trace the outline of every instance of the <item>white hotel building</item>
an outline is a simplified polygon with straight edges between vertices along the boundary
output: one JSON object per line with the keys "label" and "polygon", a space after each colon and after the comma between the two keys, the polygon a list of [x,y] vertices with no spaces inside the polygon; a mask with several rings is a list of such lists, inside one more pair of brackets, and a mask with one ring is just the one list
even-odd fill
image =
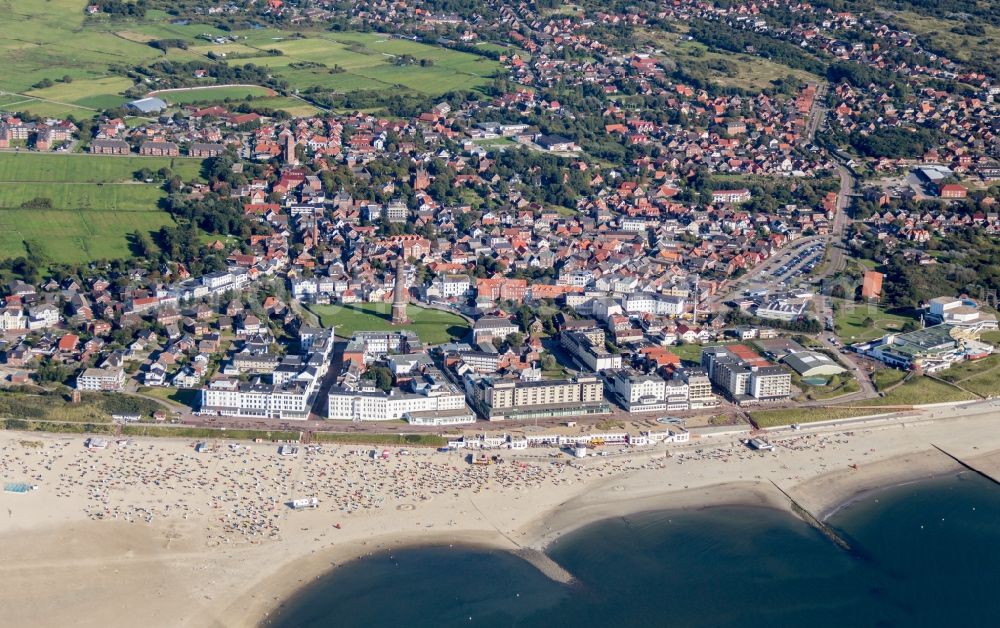
{"label": "white hotel building", "polygon": [[638,314],[642,313],[674,317],[682,316],[686,309],[686,300],[683,296],[665,295],[660,295],[647,292],[637,292],[626,296],[623,302],[624,311],[629,314]]}
{"label": "white hotel building", "polygon": [[615,394],[628,412],[662,412],[667,409],[666,396],[666,381],[658,375],[647,375],[622,369],[604,373],[606,377],[607,389]]}
{"label": "white hotel building", "polygon": [[76,384],[76,389],[84,391],[118,391],[123,390],[126,378],[124,370],[120,368],[116,369],[87,368],[77,377]]}
{"label": "white hotel building", "polygon": [[271,418],[291,420],[308,420],[314,396],[317,379],[304,377],[278,385],[268,384],[259,379],[248,383],[230,379],[220,379],[213,381],[206,387],[201,390],[201,411],[216,412],[221,415],[254,418]]}
{"label": "white hotel building", "polygon": [[356,389],[334,386],[328,394],[328,418],[333,419],[359,421],[376,421],[407,420],[410,424],[425,425],[449,425],[475,422],[475,416],[465,403],[465,394],[447,385],[437,387],[419,387],[416,393],[405,392],[396,388],[387,393],[372,386]]}

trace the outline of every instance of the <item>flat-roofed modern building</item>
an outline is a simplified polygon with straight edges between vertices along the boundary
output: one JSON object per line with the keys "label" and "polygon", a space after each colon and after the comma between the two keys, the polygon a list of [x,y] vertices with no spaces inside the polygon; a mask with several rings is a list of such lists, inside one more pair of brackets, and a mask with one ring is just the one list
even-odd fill
{"label": "flat-roofed modern building", "polygon": [[998,324],[996,316],[982,311],[977,303],[969,299],[959,299],[947,297],[938,297],[930,300],[924,320],[931,324],[943,323],[971,330],[977,332],[989,331],[998,329]]}
{"label": "flat-roofed modern building", "polygon": [[755,399],[763,401],[779,399],[787,399],[791,393],[791,374],[778,366],[764,366],[762,367],[751,367],[748,389],[748,394]]}
{"label": "flat-roofed modern building", "polygon": [[918,370],[929,373],[940,371],[963,359],[992,353],[993,348],[989,345],[978,341],[978,331],[948,324],[939,324],[909,333],[889,334],[874,341],[852,345],[856,351],[892,366],[906,370]]}
{"label": "flat-roofed modern building", "polygon": [[76,389],[86,391],[119,391],[124,388],[125,380],[125,373],[123,369],[110,369],[88,368],[81,373],[77,378],[76,383]]}
{"label": "flat-roofed modern building", "polygon": [[743,345],[733,345],[729,347],[720,346],[703,348],[701,363],[713,384],[724,391],[732,399],[738,403],[744,403],[785,398],[790,397],[791,387],[791,374],[783,369],[771,364]]}
{"label": "flat-roofed modern building", "polygon": [[477,377],[466,375],[466,392],[471,403],[487,420],[524,419],[566,417],[610,413],[610,407],[604,399],[604,383],[595,376],[583,376],[567,380],[524,381],[489,377]]}
{"label": "flat-roofed modern building", "polygon": [[820,377],[837,375],[846,371],[843,367],[826,354],[812,351],[803,351],[785,356],[783,360],[784,364],[803,377]]}
{"label": "flat-roofed modern building", "polygon": [[399,330],[395,331],[359,331],[354,333],[345,347],[343,359],[346,362],[355,359],[366,364],[373,360],[382,358],[389,354],[403,354],[419,352],[423,350],[423,346],[418,337],[414,332],[407,330]]}
{"label": "flat-roofed modern building", "polygon": [[609,351],[605,346],[605,335],[603,330],[595,327],[590,329],[563,331],[560,336],[561,345],[565,348],[581,363],[592,371],[602,371],[607,369],[622,368],[622,358],[620,354]]}

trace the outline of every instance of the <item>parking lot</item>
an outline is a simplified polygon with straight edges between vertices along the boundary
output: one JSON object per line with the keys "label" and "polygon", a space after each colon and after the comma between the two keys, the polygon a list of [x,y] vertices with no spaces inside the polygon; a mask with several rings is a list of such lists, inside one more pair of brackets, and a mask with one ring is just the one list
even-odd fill
{"label": "parking lot", "polygon": [[798,252],[774,271],[775,280],[781,283],[786,287],[790,286],[794,281],[812,272],[821,261],[824,253],[824,245],[818,242]]}

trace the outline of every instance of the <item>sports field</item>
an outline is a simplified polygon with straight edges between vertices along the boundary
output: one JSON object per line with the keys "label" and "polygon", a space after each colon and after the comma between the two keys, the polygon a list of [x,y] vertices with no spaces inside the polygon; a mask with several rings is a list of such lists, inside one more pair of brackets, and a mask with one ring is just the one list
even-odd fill
{"label": "sports field", "polygon": [[[150,233],[174,222],[170,215],[158,209],[157,203],[165,195],[158,185],[134,182],[134,172],[141,168],[156,170],[166,166],[186,180],[198,180],[202,160],[176,158],[111,157],[100,156],[32,153],[0,153],[0,257],[30,256],[41,264],[64,263],[82,263],[99,259],[127,258],[131,256],[129,237],[135,231]],[[37,205],[44,200],[44,208],[29,208],[24,205]]]}
{"label": "sports field", "polygon": [[335,334],[341,337],[348,337],[357,331],[384,331],[398,329],[407,329],[416,333],[425,344],[439,344],[462,338],[468,333],[469,327],[465,320],[456,315],[443,311],[410,305],[406,312],[412,323],[401,327],[391,326],[391,303],[366,303],[347,305],[313,305],[308,308],[320,317],[323,327],[337,326]]}

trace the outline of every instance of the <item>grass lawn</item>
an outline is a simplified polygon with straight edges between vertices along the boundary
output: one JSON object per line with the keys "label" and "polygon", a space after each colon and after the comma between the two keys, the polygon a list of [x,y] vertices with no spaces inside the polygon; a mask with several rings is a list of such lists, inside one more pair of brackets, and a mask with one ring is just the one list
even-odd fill
{"label": "grass lawn", "polygon": [[878,412],[862,408],[841,408],[801,407],[799,408],[792,408],[769,410],[751,411],[750,415],[752,419],[759,427],[764,428],[790,425],[794,423],[805,423],[821,421],[844,419],[869,415]]}
{"label": "grass lawn", "polygon": [[703,344],[688,343],[664,347],[669,351],[678,356],[682,361],[700,364],[700,358],[703,347],[718,346],[733,343],[727,343],[711,342]]}
{"label": "grass lawn", "polygon": [[364,303],[348,305],[309,305],[308,309],[318,315],[324,327],[337,326],[336,333],[338,337],[350,337],[355,331],[383,331],[399,329],[406,329],[415,332],[424,344],[439,344],[462,338],[468,333],[469,327],[463,318],[448,312],[409,305],[407,309],[410,324],[399,327],[391,326],[391,303]]}
{"label": "grass lawn", "polygon": [[107,156],[83,154],[68,154],[23,152],[19,153],[0,153],[0,182],[46,182],[57,183],[78,182],[111,183],[133,181],[135,171],[145,168],[155,171],[166,166],[186,181],[199,179],[202,160],[190,158],[123,156]]}
{"label": "grass lawn", "polygon": [[105,184],[71,183],[65,184],[49,182],[43,184],[35,183],[14,183],[0,182],[0,208],[17,208],[35,199],[49,199],[52,209],[58,209],[159,211],[157,204],[165,195],[162,189],[156,184]]}
{"label": "grass lawn", "polygon": [[[166,166],[186,180],[200,180],[200,159],[90,156],[85,154],[25,153],[0,153],[0,257],[30,256],[45,263],[84,263],[99,259],[115,259],[132,257],[128,237],[135,231],[150,233],[175,222],[169,214],[158,209],[157,202],[166,195],[156,184],[134,183],[134,172],[142,167],[157,170]],[[21,205],[37,198],[50,199],[51,209],[26,209]]]}
{"label": "grass lawn", "polygon": [[[906,322],[916,320],[905,312],[890,312],[880,307],[864,304],[856,304],[851,302],[839,301],[835,322],[838,336],[846,343],[854,343],[876,339],[891,331],[900,331]],[[866,327],[863,322],[870,317],[875,324],[871,327]]]}
{"label": "grass lawn", "polygon": [[198,390],[194,389],[182,389],[167,387],[142,387],[139,391],[143,394],[170,401],[193,408],[199,404],[200,400],[200,394]]}
{"label": "grass lawn", "polygon": [[179,426],[159,425],[129,424],[122,427],[122,431],[124,435],[140,437],[160,437],[214,439],[225,439],[249,441],[259,439],[267,441],[296,441],[300,439],[300,432],[286,431],[250,430],[211,428],[199,428]]}
{"label": "grass lawn", "polygon": [[517,146],[517,143],[510,137],[495,137],[497,138],[479,139],[472,140],[473,144],[487,148],[492,147],[509,147],[513,148]]}
{"label": "grass lawn", "polygon": [[425,434],[390,434],[368,433],[341,433],[319,432],[314,434],[314,441],[320,443],[362,444],[381,445],[410,446],[439,447],[447,445],[447,439],[441,436]]}
{"label": "grass lawn", "polygon": [[901,381],[905,378],[908,372],[898,369],[885,367],[876,371],[874,375],[874,383],[878,391],[883,391]]}
{"label": "grass lawn", "polygon": [[[120,105],[126,101],[121,94],[133,85],[133,81],[125,77],[113,76],[90,79],[75,80],[70,83],[58,83],[50,87],[41,89],[33,89],[25,94],[41,99],[93,108],[108,108]],[[31,106],[26,106],[27,110],[31,111]]]}
{"label": "grass lawn", "polygon": [[960,382],[961,386],[976,393],[985,397],[1000,395],[1000,368],[994,368],[991,370],[985,371]]}
{"label": "grass lawn", "polygon": [[804,398],[812,400],[822,400],[860,391],[860,386],[855,378],[849,373],[833,376],[825,385],[819,386],[810,385],[802,381],[802,379],[793,373],[793,384],[802,390]]}
{"label": "grass lawn", "polygon": [[968,361],[957,364],[939,374],[941,378],[950,382],[954,382],[967,389],[984,396],[990,396],[1000,394],[1000,355],[993,355],[986,358],[974,361]]}
{"label": "grass lawn", "polygon": [[42,210],[14,209],[0,211],[0,257],[13,257],[29,255],[41,263],[55,263],[76,264],[101,259],[124,259],[132,256],[128,236],[136,230],[152,233],[161,227],[174,224],[173,218],[167,212],[157,211]]}
{"label": "grass lawn", "polygon": [[666,347],[670,352],[678,356],[684,362],[700,363],[700,360],[702,345],[690,343],[686,343]]}
{"label": "grass lawn", "polygon": [[901,405],[918,405],[939,403],[968,400],[974,397],[959,389],[942,382],[922,376],[913,376],[910,380],[887,393],[885,397],[879,397],[859,402],[857,405],[874,406]]}
{"label": "grass lawn", "polygon": [[275,96],[277,97],[257,98],[253,99],[251,104],[256,107],[261,107],[271,109],[287,111],[291,116],[312,116],[321,113],[321,110],[307,102],[294,97],[289,97]]}
{"label": "grass lawn", "polygon": [[991,344],[1000,346],[1000,331],[990,331],[982,334],[980,338],[983,342],[986,342]]}
{"label": "grass lawn", "polygon": [[276,95],[273,89],[257,86],[235,86],[225,85],[200,88],[173,90],[154,92],[150,92],[149,96],[155,96],[165,100],[171,104],[178,105],[196,103],[218,102],[228,99],[242,100],[248,97],[271,97]]}

